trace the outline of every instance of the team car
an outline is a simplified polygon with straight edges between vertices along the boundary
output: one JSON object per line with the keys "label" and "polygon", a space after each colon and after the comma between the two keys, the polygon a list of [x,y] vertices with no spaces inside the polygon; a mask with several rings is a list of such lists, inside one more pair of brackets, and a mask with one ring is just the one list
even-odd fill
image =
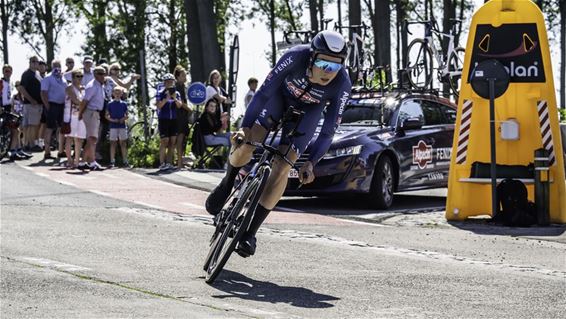
{"label": "team car", "polygon": [[[344,110],[340,126],[327,153],[314,168],[315,178],[313,183],[300,185],[297,171],[292,169],[289,175],[289,181],[285,194],[289,196],[309,196],[354,193],[364,194],[371,207],[384,210],[392,205],[394,192],[446,187],[452,147],[454,127],[456,116],[456,106],[447,99],[439,97],[434,94],[399,92],[353,92]],[[299,165],[308,159],[309,147],[297,161]]]}

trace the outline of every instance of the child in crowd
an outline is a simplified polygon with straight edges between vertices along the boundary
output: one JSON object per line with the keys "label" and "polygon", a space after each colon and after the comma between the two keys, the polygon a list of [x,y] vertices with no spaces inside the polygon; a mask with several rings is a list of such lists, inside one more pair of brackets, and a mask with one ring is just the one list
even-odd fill
{"label": "child in crowd", "polygon": [[115,156],[117,143],[119,142],[124,166],[129,168],[129,164],[127,158],[127,144],[128,134],[126,126],[126,122],[128,118],[127,112],[128,108],[127,104],[120,99],[125,92],[125,88],[116,85],[112,92],[112,96],[113,100],[107,104],[106,119],[109,121],[110,125],[109,139],[111,143],[110,152],[110,164],[109,168],[115,167]]}

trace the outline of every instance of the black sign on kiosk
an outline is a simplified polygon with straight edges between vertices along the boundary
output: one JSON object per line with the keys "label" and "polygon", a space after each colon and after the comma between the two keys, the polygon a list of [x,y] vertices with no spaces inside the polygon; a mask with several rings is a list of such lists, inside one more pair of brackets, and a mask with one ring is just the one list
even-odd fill
{"label": "black sign on kiosk", "polygon": [[496,189],[497,187],[496,162],[495,127],[495,99],[503,95],[508,88],[510,81],[510,76],[505,68],[498,60],[490,59],[479,63],[471,73],[470,80],[472,88],[476,94],[485,99],[490,99],[490,138],[491,158],[490,169],[492,193],[492,216],[495,216],[498,210],[498,202]]}

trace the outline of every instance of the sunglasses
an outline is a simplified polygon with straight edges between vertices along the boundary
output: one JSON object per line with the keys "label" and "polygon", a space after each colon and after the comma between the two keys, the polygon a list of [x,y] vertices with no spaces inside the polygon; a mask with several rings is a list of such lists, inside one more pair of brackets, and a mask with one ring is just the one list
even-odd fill
{"label": "sunglasses", "polygon": [[74,78],[83,78],[83,75],[76,75],[78,76],[74,76]]}
{"label": "sunglasses", "polygon": [[96,75],[102,75],[103,76],[107,74],[105,73],[93,73]]}
{"label": "sunglasses", "polygon": [[333,73],[339,71],[342,67],[343,66],[341,63],[324,60],[320,59],[316,59],[313,65],[323,70],[324,72],[329,73]]}

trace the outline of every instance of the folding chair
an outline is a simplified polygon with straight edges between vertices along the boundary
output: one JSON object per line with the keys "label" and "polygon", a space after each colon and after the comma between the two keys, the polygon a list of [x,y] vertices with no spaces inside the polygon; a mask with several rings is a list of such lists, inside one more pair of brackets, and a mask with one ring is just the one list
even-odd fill
{"label": "folding chair", "polygon": [[192,138],[192,146],[191,150],[196,157],[196,161],[194,163],[192,167],[193,169],[198,168],[205,168],[207,162],[210,161],[211,166],[213,165],[219,168],[223,168],[223,163],[219,162],[219,159],[217,158],[218,154],[222,149],[225,146],[221,144],[217,145],[208,145],[205,143],[204,136],[200,129],[200,123],[197,121],[194,126]]}

